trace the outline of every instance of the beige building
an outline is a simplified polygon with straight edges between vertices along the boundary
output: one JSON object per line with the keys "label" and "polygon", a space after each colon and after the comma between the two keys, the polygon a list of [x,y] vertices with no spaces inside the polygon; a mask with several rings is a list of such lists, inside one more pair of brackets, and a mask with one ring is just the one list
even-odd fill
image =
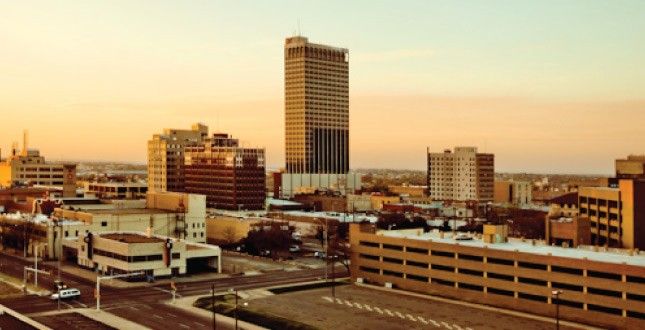
{"label": "beige building", "polygon": [[68,163],[57,163],[47,162],[43,156],[41,156],[39,150],[28,148],[28,139],[27,132],[25,132],[23,144],[23,148],[19,153],[15,145],[12,151],[12,154],[0,163],[0,187],[31,186],[38,186],[62,188],[64,197],[72,197],[76,195],[76,164]]}
{"label": "beige building", "polygon": [[295,36],[286,39],[284,48],[285,68],[285,89],[286,169],[288,173],[322,173],[345,174],[349,171],[349,66],[347,49],[311,43],[305,37]]}
{"label": "beige building", "polygon": [[428,187],[424,186],[396,185],[391,185],[387,187],[391,193],[399,195],[405,195],[409,197],[425,197],[426,195],[425,193]]}
{"label": "beige building", "polygon": [[206,219],[206,230],[208,241],[212,243],[229,244],[237,243],[246,237],[253,227],[267,220],[260,218],[246,218],[222,215],[218,215],[214,217],[210,217]]}
{"label": "beige building", "polygon": [[139,232],[104,232],[96,234],[83,232],[76,240],[66,242],[65,247],[73,253],[77,253],[77,262],[79,266],[92,269],[104,274],[118,274],[138,272],[142,272],[147,276],[160,277],[175,276],[204,271],[221,272],[221,250],[218,246],[197,243],[156,235],[145,235]]}
{"label": "beige building", "polygon": [[162,134],[155,134],[152,139],[148,141],[148,191],[167,191],[184,192],[184,150],[186,146],[201,144],[208,136],[208,126],[201,124],[194,124],[190,130],[170,129],[165,129]]}
{"label": "beige building", "polygon": [[624,159],[616,159],[615,162],[616,178],[645,178],[645,155],[630,155]]}
{"label": "beige building", "polygon": [[494,192],[494,203],[509,204],[519,206],[528,205],[532,203],[532,184],[529,182],[508,180],[510,181],[495,181]]}
{"label": "beige building", "polygon": [[[399,289],[446,297],[552,317],[558,304],[561,318],[608,328],[635,329],[645,328],[645,255],[627,251],[597,252],[590,248],[565,248],[549,246],[541,242],[503,239],[503,231],[492,230],[500,235],[499,243],[487,243],[477,238],[470,240],[454,240],[450,234],[426,233],[422,230],[378,231],[371,225],[351,224],[350,228],[351,262],[351,276],[354,281],[387,286]],[[561,290],[558,301],[552,298],[552,290]]]}
{"label": "beige building", "polygon": [[618,181],[617,187],[582,187],[579,191],[579,209],[580,217],[588,219],[590,223],[592,244],[631,249],[645,249],[645,181],[622,179]]}
{"label": "beige building", "polygon": [[494,155],[490,154],[478,153],[476,147],[456,147],[453,152],[447,148],[443,153],[431,153],[428,148],[427,157],[428,162],[427,173],[427,180],[430,197],[436,200],[445,200],[468,201],[491,202],[494,200]]}

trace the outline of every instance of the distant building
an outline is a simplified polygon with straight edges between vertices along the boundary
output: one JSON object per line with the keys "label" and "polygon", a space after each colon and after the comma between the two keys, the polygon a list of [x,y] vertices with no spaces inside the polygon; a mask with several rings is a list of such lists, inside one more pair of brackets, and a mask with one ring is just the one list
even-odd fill
{"label": "distant building", "polygon": [[19,154],[17,147],[14,146],[12,153],[6,160],[0,163],[0,186],[7,187],[34,186],[39,186],[57,188],[62,188],[64,197],[71,197],[76,195],[76,164],[70,163],[57,163],[47,162],[43,156],[41,156],[39,150],[28,148],[28,136],[25,130],[23,148]]}
{"label": "distant building", "polygon": [[616,178],[621,179],[630,179],[645,178],[645,155],[630,155],[624,159],[616,159],[615,164]]}
{"label": "distant building", "polygon": [[388,189],[391,193],[399,195],[404,195],[408,197],[425,197],[427,188],[426,186],[419,186],[401,185],[397,186],[393,185],[389,185]]}
{"label": "distant building", "polygon": [[519,206],[529,205],[532,201],[532,183],[525,181],[519,181],[510,180],[506,181],[495,181],[494,190],[494,203],[509,204]]}
{"label": "distant building", "polygon": [[245,148],[239,146],[239,141],[226,134],[215,134],[210,138],[197,145],[187,146],[185,149],[184,176],[186,192],[206,195],[207,207],[231,210],[259,210],[265,208],[266,191],[265,150],[261,148]]}
{"label": "distant building", "polygon": [[580,217],[590,220],[592,244],[631,249],[645,249],[645,180],[619,179],[616,187],[582,187],[579,191],[579,209]]}
{"label": "distant building", "polygon": [[453,152],[448,149],[441,153],[431,153],[428,148],[427,157],[428,164],[427,169],[427,182],[430,197],[437,200],[475,201],[484,202],[493,202],[494,198],[494,154],[478,153],[476,147],[456,147]]}
{"label": "distant building", "polygon": [[291,198],[298,194],[311,194],[322,191],[336,193],[343,195],[352,194],[361,189],[362,181],[362,176],[354,172],[349,172],[346,174],[321,174],[299,173],[280,173],[279,179],[273,182],[280,187],[273,187],[280,193],[275,197],[284,198]]}
{"label": "distant building", "polygon": [[[643,270],[645,266],[645,255],[632,251],[595,251],[591,247],[574,249],[550,246],[542,242],[505,238],[502,228],[483,229],[491,236],[482,240],[477,238],[467,239],[461,235],[453,237],[448,233],[436,232],[425,232],[421,229],[395,230],[376,230],[374,225],[350,224],[351,266],[350,274],[353,281],[462,300],[552,317],[558,303],[561,318],[608,328],[635,329],[645,329],[645,278]],[[552,297],[552,290],[563,290],[557,301]]]}
{"label": "distant building", "polygon": [[144,183],[132,182],[85,182],[84,184],[86,197],[87,195],[102,199],[145,199],[148,189],[148,185]]}
{"label": "distant building", "polygon": [[208,136],[208,126],[201,124],[194,124],[190,130],[169,129],[165,129],[162,134],[155,134],[152,139],[148,141],[148,190],[152,192],[156,191],[161,192],[167,191],[180,192],[184,192],[184,150],[186,146],[197,145],[205,140]]}
{"label": "distant building", "polygon": [[549,217],[558,218],[562,217],[569,218],[577,217],[579,215],[578,200],[578,192],[572,192],[570,193],[566,193],[556,197],[552,198],[545,203],[549,208],[548,215]]}

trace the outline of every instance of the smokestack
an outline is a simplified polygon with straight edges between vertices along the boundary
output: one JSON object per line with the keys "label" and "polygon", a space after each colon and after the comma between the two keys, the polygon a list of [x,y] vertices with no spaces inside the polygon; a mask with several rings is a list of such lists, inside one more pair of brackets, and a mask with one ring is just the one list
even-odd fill
{"label": "smokestack", "polygon": [[27,156],[28,154],[28,130],[25,129],[23,132],[23,147],[22,154],[23,156]]}

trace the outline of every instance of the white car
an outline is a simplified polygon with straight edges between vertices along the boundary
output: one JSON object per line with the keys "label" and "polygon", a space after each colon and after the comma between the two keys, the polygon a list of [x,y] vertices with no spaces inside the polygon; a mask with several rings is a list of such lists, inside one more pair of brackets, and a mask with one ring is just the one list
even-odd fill
{"label": "white car", "polygon": [[60,294],[60,299],[69,299],[76,298],[80,297],[81,293],[79,289],[70,288],[72,289],[65,289],[61,290],[58,292],[51,295],[50,298],[52,300],[58,300]]}

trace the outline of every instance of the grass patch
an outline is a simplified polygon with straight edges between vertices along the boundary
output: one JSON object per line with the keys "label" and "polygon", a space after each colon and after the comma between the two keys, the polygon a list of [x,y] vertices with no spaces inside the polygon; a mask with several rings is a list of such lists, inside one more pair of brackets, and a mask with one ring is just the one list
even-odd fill
{"label": "grass patch", "polygon": [[276,294],[280,294],[294,292],[309,290],[316,289],[325,288],[335,286],[337,287],[343,285],[348,284],[344,281],[337,281],[333,282],[320,282],[300,285],[280,287],[278,288],[268,289],[271,293]]}
{"label": "grass patch", "polygon": [[[256,311],[238,305],[237,314],[239,320],[251,323],[263,327],[271,329],[302,330],[315,330],[317,328],[304,323],[298,322],[283,317],[268,313]],[[231,317],[235,317],[235,305],[228,302],[235,299],[235,295],[230,295],[216,296],[214,309],[216,313]],[[195,302],[193,306],[212,311],[213,311],[212,298],[210,297],[202,297]]]}

